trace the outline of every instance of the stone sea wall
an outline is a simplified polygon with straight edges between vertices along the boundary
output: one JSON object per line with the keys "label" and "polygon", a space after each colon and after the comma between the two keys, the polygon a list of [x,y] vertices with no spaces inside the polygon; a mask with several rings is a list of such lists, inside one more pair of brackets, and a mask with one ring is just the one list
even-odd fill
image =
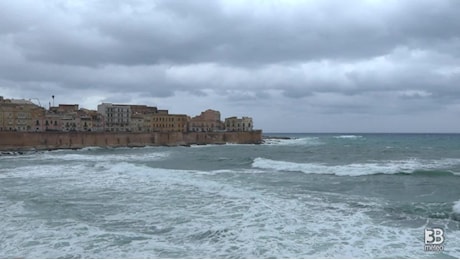
{"label": "stone sea wall", "polygon": [[61,149],[76,149],[95,146],[98,147],[131,147],[154,146],[168,146],[191,145],[196,144],[200,145],[233,143],[238,144],[258,144],[262,142],[262,130],[247,132],[197,132],[185,133],[173,132],[163,133],[159,132],[149,133],[121,133],[99,132],[0,132],[0,151],[10,151],[29,150],[34,149],[38,150]]}

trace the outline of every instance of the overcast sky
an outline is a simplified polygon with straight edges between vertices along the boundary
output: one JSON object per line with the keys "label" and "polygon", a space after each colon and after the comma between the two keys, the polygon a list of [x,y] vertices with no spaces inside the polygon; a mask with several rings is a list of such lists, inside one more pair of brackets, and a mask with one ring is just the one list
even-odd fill
{"label": "overcast sky", "polygon": [[220,110],[223,117],[236,116],[252,116],[256,127],[268,132],[460,132],[460,1],[435,0],[299,1],[264,0],[259,1],[173,0],[156,1],[152,0],[61,1],[57,0],[0,1],[0,94],[8,98],[31,98],[47,108],[53,94],[57,103],[78,103],[84,108],[95,109],[100,102],[145,104],[167,109],[172,113],[185,113],[193,116],[209,108]]}

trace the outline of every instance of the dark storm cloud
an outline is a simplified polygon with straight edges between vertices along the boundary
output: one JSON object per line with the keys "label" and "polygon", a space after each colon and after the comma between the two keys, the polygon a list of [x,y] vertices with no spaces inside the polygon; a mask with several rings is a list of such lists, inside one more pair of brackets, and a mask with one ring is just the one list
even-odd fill
{"label": "dark storm cloud", "polygon": [[[91,2],[76,15],[70,10],[56,6],[47,7],[51,12],[61,11],[61,16],[39,19],[28,19],[37,23],[25,33],[15,36],[15,41],[28,58],[39,61],[85,65],[95,65],[111,63],[124,64],[192,63],[213,62],[247,65],[318,59],[353,59],[366,58],[386,54],[399,45],[415,48],[424,48],[434,44],[444,44],[445,40],[455,39],[460,25],[460,19],[455,13],[458,2],[406,1],[399,4],[394,2],[375,4],[371,2],[356,2],[352,4],[341,1],[321,1],[317,3],[306,2],[287,7],[281,2],[271,2],[250,8],[242,8],[230,2],[224,4],[214,1],[185,2],[181,1],[137,2],[111,2]],[[62,19],[68,13],[74,14],[61,25]],[[442,49],[439,51],[456,51]]]}
{"label": "dark storm cloud", "polygon": [[301,117],[307,115],[318,120],[317,115],[383,115],[435,113],[442,117],[454,116],[460,99],[460,47],[460,30],[459,1],[437,0],[377,1],[244,1],[68,1],[55,0],[51,1],[0,1],[0,90],[5,94],[26,97],[35,96],[49,99],[50,93],[78,101],[82,94],[87,96],[87,104],[102,101],[119,101],[140,102],[149,97],[158,99],[154,102],[178,102],[178,106],[188,109],[186,94],[206,106],[233,108],[264,118],[266,113],[283,118],[281,110],[289,110]]}

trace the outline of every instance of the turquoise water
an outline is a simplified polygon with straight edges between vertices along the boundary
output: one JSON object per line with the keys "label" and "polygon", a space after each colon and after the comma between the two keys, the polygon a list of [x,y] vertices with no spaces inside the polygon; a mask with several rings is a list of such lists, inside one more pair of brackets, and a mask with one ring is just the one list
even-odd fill
{"label": "turquoise water", "polygon": [[[66,150],[0,156],[0,257],[49,258],[177,258],[282,258],[429,258],[460,257],[460,135],[412,134],[265,134],[273,136],[288,136],[294,139],[267,139],[263,145],[219,145],[184,147],[162,147]],[[445,232],[444,252],[424,252],[424,229],[441,226]]]}

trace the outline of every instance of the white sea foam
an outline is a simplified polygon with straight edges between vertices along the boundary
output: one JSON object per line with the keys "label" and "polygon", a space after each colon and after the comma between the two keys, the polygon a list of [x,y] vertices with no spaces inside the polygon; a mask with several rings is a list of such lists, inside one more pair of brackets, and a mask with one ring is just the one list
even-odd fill
{"label": "white sea foam", "polygon": [[200,145],[196,144],[192,144],[191,146],[190,144],[190,148],[209,148],[218,146],[222,146],[223,145],[215,144],[206,144]]}
{"label": "white sea foam", "polygon": [[104,148],[96,146],[88,146],[90,147],[85,147],[78,150],[82,151],[91,151],[104,149]]}
{"label": "white sea foam", "polygon": [[[291,258],[306,256],[317,258],[418,258],[427,256],[418,243],[424,228],[393,227],[379,224],[367,213],[377,209],[383,204],[380,200],[321,192],[295,194],[295,198],[281,191],[256,182],[248,182],[237,177],[237,173],[262,173],[274,165],[284,171],[299,171],[312,172],[312,167],[335,174],[335,170],[364,171],[361,167],[389,167],[393,162],[409,169],[425,165],[435,166],[459,163],[456,159],[444,161],[426,161],[414,160],[375,162],[359,165],[330,166],[321,164],[294,163],[257,158],[250,169],[184,170],[150,167],[142,163],[151,159],[147,153],[121,155],[116,153],[103,155],[99,154],[77,153],[67,151],[46,156],[38,155],[46,164],[21,166],[5,170],[0,169],[0,178],[11,178],[10,183],[18,183],[13,187],[3,187],[0,196],[0,238],[3,256],[14,258],[203,258]],[[460,244],[460,231],[449,229],[449,245]],[[454,257],[460,257],[458,250],[453,246],[446,248],[446,253]],[[350,207],[350,201],[365,207]]]}
{"label": "white sea foam", "polygon": [[334,136],[334,138],[343,139],[356,139],[363,138],[363,136],[357,135],[341,135],[337,136]]}
{"label": "white sea foam", "polygon": [[[20,187],[11,191],[17,196],[29,193],[35,195],[25,202],[1,204],[0,211],[3,218],[0,224],[2,247],[2,254],[7,257],[42,258],[169,258],[177,257],[194,258],[294,258],[301,256],[320,258],[344,257],[349,258],[414,258],[426,256],[419,244],[411,242],[419,240],[424,228],[403,228],[376,224],[366,212],[381,203],[359,197],[358,203],[371,207],[351,208],[346,200],[353,198],[343,194],[341,199],[328,199],[334,194],[316,193],[312,194],[302,193],[293,199],[254,183],[249,185],[224,176],[232,170],[198,171],[156,168],[130,162],[116,162],[105,161],[94,164],[81,164],[69,167],[68,162],[40,167],[41,177],[52,177],[45,187],[40,187],[43,183]],[[60,217],[31,206],[40,199],[50,207],[68,206]],[[24,177],[24,181],[30,180],[30,175],[24,173],[33,168],[29,166],[11,170],[15,177]],[[449,243],[453,245],[460,242],[459,231],[450,231]],[[455,257],[460,257],[458,253],[446,247],[446,252]],[[0,204],[6,198],[0,196]],[[103,209],[97,211],[99,203]],[[249,171],[257,169],[240,169]]]}
{"label": "white sea foam", "polygon": [[293,146],[314,146],[323,144],[319,139],[318,137],[305,137],[303,138],[282,139],[270,138],[264,139],[264,145],[274,145]]}
{"label": "white sea foam", "polygon": [[460,214],[460,200],[456,202],[455,202],[453,206],[453,212],[457,214]]}
{"label": "white sea foam", "polygon": [[160,160],[166,158],[170,155],[169,152],[147,152],[143,153],[136,154],[138,153],[120,154],[96,154],[74,153],[47,153],[43,155],[43,159],[59,160],[70,161],[89,161],[93,162],[104,161],[147,161]]}
{"label": "white sea foam", "polygon": [[[184,257],[216,258],[243,257],[259,258],[278,257],[290,258],[306,255],[322,258],[335,256],[348,257],[367,257],[412,256],[418,252],[415,243],[407,243],[418,236],[421,230],[404,230],[372,224],[371,219],[362,212],[349,208],[343,203],[331,203],[318,198],[306,196],[302,202],[281,198],[274,194],[251,190],[202,178],[184,171],[161,169],[151,169],[123,163],[113,167],[124,171],[130,169],[135,175],[125,183],[110,186],[127,197],[122,201],[112,198],[106,202],[122,208],[118,214],[108,214],[99,220],[89,223],[82,222],[77,219],[65,219],[62,225],[55,226],[43,223],[43,219],[35,218],[22,222],[21,226],[11,224],[15,219],[16,211],[0,226],[5,234],[13,234],[4,246],[7,256],[28,257],[48,257],[115,258],[120,257],[148,258],[180,255]],[[101,184],[102,179],[98,178],[93,181],[99,184],[99,189],[104,188]],[[156,181],[152,189],[148,176]],[[122,189],[133,187],[133,194]],[[391,244],[400,244],[402,248],[392,248]],[[34,250],[18,251],[18,248],[30,248]],[[111,250],[101,250],[110,246]],[[116,225],[111,229],[107,229],[111,225]],[[363,246],[363,238],[367,242]]]}
{"label": "white sea foam", "polygon": [[232,174],[236,173],[243,174],[254,174],[261,173],[265,172],[263,170],[253,169],[219,169],[221,170],[205,171],[194,171],[190,173],[197,174],[209,175],[226,174]]}
{"label": "white sea foam", "polygon": [[357,163],[342,165],[329,165],[318,163],[299,163],[293,162],[272,160],[263,158],[256,158],[253,163],[252,166],[256,168],[274,170],[278,171],[299,172],[310,174],[332,174],[340,176],[357,176],[379,174],[412,173],[417,170],[423,170],[442,169],[451,166],[460,164],[460,159],[448,159],[428,161],[419,160],[415,159],[411,160],[398,160],[363,163]]}

